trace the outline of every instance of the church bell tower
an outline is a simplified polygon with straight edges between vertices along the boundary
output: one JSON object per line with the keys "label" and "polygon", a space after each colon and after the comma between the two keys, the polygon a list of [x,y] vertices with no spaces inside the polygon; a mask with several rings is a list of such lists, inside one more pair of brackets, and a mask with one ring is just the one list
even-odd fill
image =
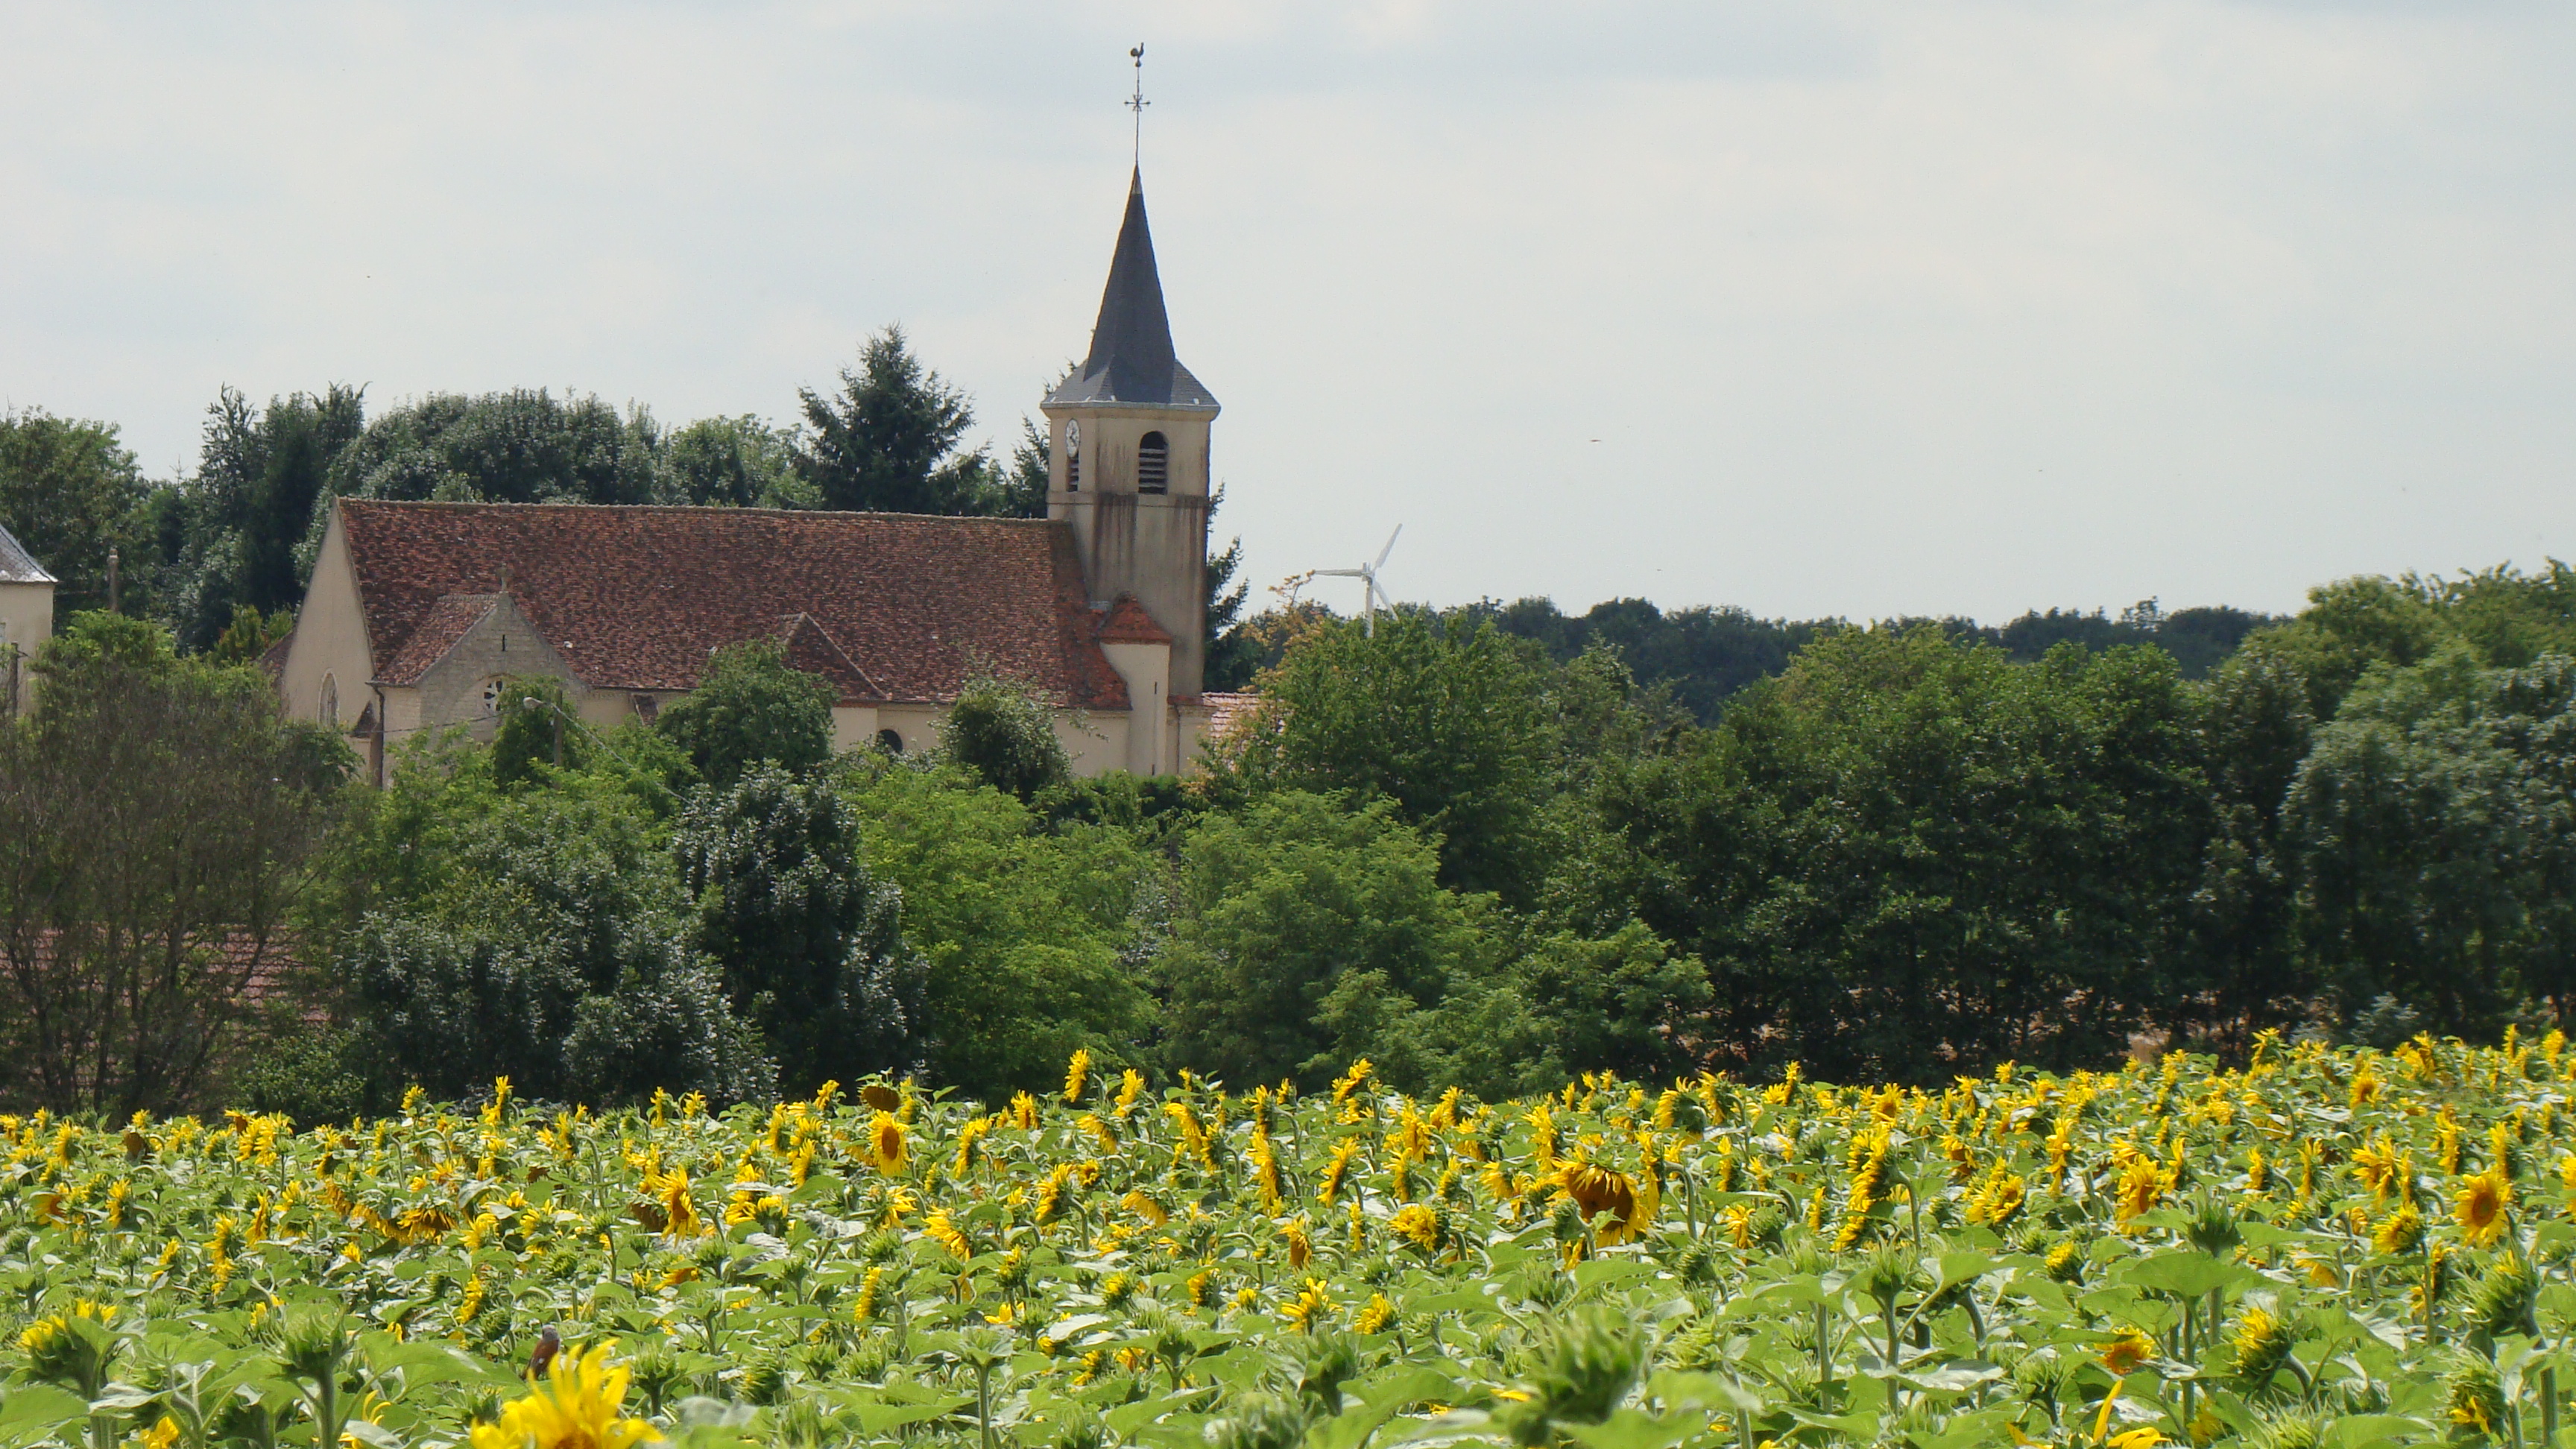
{"label": "church bell tower", "polygon": [[1093,605],[1106,608],[1121,595],[1131,595],[1172,638],[1169,694],[1190,697],[1200,693],[1206,652],[1205,589],[1210,426],[1220,407],[1208,390],[1175,358],[1138,171],[1134,176],[1088,356],[1077,371],[1047,395],[1040,407],[1051,423],[1049,518],[1071,524]]}

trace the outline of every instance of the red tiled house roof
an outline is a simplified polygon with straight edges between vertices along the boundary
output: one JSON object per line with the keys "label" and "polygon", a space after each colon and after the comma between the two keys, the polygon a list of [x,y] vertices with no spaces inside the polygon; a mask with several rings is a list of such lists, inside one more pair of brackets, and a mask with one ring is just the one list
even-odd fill
{"label": "red tiled house roof", "polygon": [[1155,622],[1143,605],[1133,595],[1121,594],[1106,611],[1101,611],[1096,637],[1104,643],[1172,644],[1175,638]]}
{"label": "red tiled house roof", "polygon": [[792,663],[830,678],[846,700],[949,702],[970,673],[986,670],[1030,684],[1061,708],[1128,709],[1127,688],[1102,654],[1069,527],[1044,521],[739,509],[435,503],[342,499],[338,505],[380,682],[407,683],[434,662],[507,595],[590,688],[682,692],[694,686],[713,648],[754,638],[784,637]]}

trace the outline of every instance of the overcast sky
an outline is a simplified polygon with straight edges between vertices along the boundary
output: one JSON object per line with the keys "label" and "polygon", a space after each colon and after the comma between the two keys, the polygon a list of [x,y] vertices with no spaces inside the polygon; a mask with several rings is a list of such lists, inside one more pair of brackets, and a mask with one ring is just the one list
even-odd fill
{"label": "overcast sky", "polygon": [[372,411],[427,391],[543,386],[647,404],[666,423],[744,411],[783,419],[877,327],[899,320],[1005,444],[1061,365],[1084,352],[1127,181],[1129,44],[1147,43],[1144,173],[1178,352],[1224,403],[1215,456],[1255,582],[1371,556],[1399,522],[1392,591],[1442,603],[1546,593],[1573,611],[1614,595],[1844,617],[2217,601],[2287,611],[2312,583],[2356,572],[2455,569],[2576,551],[2576,5],[2464,0],[2242,3],[1435,3],[458,4],[0,4],[0,403],[115,421],[156,476],[192,467],[204,407],[227,382],[257,396],[363,382]]}

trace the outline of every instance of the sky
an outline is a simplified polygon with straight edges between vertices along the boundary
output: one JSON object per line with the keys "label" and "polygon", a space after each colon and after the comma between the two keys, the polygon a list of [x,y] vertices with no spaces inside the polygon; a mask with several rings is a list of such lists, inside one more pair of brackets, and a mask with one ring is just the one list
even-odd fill
{"label": "sky", "polygon": [[[0,4],[0,405],[113,421],[155,477],[191,469],[206,405],[228,384],[257,397],[362,383],[372,412],[425,393],[541,386],[647,405],[666,424],[741,412],[785,420],[888,322],[978,404],[978,431],[1005,447],[1050,380],[1085,351],[1128,180],[1130,45],[1146,44],[1143,171],[1178,354],[1223,402],[1214,460],[1256,593],[1293,572],[1363,562],[1401,525],[1385,581],[1396,597],[1444,604],[1545,594],[1572,612],[1613,596],[1841,618],[2214,603],[2285,612],[2326,579],[2576,557],[2576,7],[2511,0],[1897,0],[1893,3],[1430,0],[950,3]],[[1317,580],[1309,596],[1355,610],[1355,583]]]}

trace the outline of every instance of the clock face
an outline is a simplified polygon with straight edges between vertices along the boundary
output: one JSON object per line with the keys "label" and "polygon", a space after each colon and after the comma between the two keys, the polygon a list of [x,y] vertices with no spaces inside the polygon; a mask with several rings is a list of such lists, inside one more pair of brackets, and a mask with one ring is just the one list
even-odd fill
{"label": "clock face", "polygon": [[1081,438],[1078,420],[1068,422],[1066,430],[1066,446],[1068,451],[1078,455],[1081,444]]}

